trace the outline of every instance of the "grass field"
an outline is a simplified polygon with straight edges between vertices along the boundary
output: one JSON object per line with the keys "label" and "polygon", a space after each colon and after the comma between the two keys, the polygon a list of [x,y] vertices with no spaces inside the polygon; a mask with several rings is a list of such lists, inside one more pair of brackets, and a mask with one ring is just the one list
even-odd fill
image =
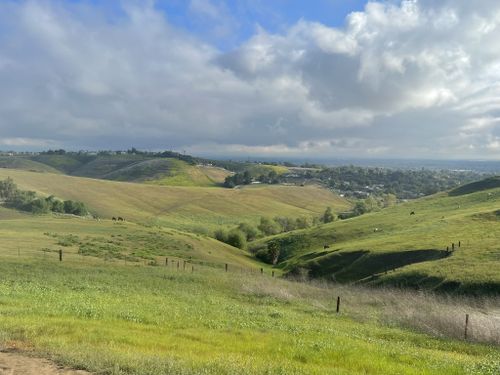
{"label": "grass field", "polygon": [[[281,267],[287,272],[302,267],[309,270],[312,276],[332,278],[342,281],[369,281],[375,283],[391,283],[440,289],[469,291],[483,293],[500,293],[500,188],[485,190],[479,188],[466,194],[442,193],[358,217],[302,231],[295,232],[256,242],[252,245],[255,250],[264,247],[269,240],[279,241],[283,252]],[[455,242],[455,252],[449,257],[445,252],[447,247],[451,248]],[[395,272],[384,273],[395,268]],[[325,243],[330,248],[324,249]]]}
{"label": "grass field", "polygon": [[[0,339],[4,346],[36,353],[73,367],[86,369],[102,374],[294,374],[416,374],[498,374],[500,353],[498,347],[469,343],[448,337],[442,327],[435,332],[444,338],[434,338],[396,321],[394,314],[403,316],[401,307],[404,300],[406,315],[411,311],[410,301],[424,309],[434,309],[437,314],[445,307],[452,307],[453,301],[421,296],[406,297],[402,292],[382,294],[361,289],[332,288],[291,282],[249,273],[230,272],[204,267],[199,268],[193,273],[166,267],[151,267],[66,259],[61,263],[54,258],[24,258],[22,254],[19,258],[2,256],[0,264]],[[477,302],[460,301],[461,307],[472,313],[487,307]],[[341,314],[335,314],[335,298],[340,294],[343,298]],[[456,324],[457,336],[462,334],[464,316],[458,316]],[[472,315],[472,322],[476,323],[476,315]]]}
{"label": "grass field", "polygon": [[158,186],[91,179],[44,173],[36,173],[16,170],[0,169],[0,180],[11,176],[21,189],[33,190],[46,195],[52,194],[64,199],[72,199],[84,202],[92,212],[109,219],[114,216],[123,216],[126,220],[199,232],[209,232],[222,226],[232,226],[243,221],[257,223],[261,216],[274,216],[278,215],[295,217],[304,216],[319,216],[328,205],[339,211],[349,208],[351,203],[326,190],[316,187],[263,186],[236,189],[168,186]]}

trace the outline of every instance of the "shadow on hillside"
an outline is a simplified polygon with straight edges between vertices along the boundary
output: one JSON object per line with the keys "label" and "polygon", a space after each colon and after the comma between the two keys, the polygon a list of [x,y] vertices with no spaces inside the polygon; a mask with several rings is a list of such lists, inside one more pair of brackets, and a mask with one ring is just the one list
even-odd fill
{"label": "shadow on hillside", "polygon": [[500,295],[500,284],[492,282],[474,283],[476,282],[463,283],[434,276],[427,275],[426,273],[412,272],[399,273],[378,278],[370,282],[371,285],[389,285],[398,287],[433,290],[439,292],[454,293],[472,295]]}
{"label": "shadow on hillside", "polygon": [[496,188],[500,188],[500,176],[495,176],[497,177],[492,177],[465,185],[459,187],[454,189],[449,192],[449,196],[457,196],[464,195],[487,190]]}
{"label": "shadow on hillside", "polygon": [[441,259],[451,254],[443,250],[429,249],[427,250],[412,250],[396,252],[374,253],[367,250],[362,250],[347,252],[336,252],[314,258],[299,267],[295,267],[289,271],[290,276],[299,273],[302,269],[306,269],[310,278],[329,278],[339,282],[349,282],[368,281],[374,279],[379,275],[401,267],[416,263]]}

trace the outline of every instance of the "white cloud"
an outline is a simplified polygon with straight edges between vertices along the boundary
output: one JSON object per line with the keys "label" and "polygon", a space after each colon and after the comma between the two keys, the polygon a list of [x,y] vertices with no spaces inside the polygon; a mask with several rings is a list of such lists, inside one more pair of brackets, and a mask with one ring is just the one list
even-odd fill
{"label": "white cloud", "polygon": [[[236,49],[226,53],[170,25],[165,16],[152,3],[126,2],[118,15],[91,3],[67,3],[55,1],[0,2],[0,137],[3,145],[43,147],[46,143],[30,143],[30,139],[51,140],[50,144],[76,148],[108,148],[133,146],[147,148],[184,148],[198,152],[210,152],[213,148],[226,153],[232,152],[319,156],[498,157],[497,141],[500,134],[500,51],[497,46],[500,29],[500,4],[495,1],[434,1],[369,2],[363,11],[348,15],[344,28],[336,28],[303,19],[281,34],[271,34],[262,29]],[[226,31],[236,26],[222,1],[191,0],[191,14],[223,24]]]}

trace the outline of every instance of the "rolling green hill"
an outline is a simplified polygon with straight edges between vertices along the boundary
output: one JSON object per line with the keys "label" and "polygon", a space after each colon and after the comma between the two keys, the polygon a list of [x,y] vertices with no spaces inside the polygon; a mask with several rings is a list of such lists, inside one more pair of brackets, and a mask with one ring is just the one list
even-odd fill
{"label": "rolling green hill", "polygon": [[15,169],[37,172],[60,173],[58,170],[46,164],[31,160],[26,158],[14,156],[0,156],[0,168]]}
{"label": "rolling green hill", "polygon": [[0,180],[11,176],[21,189],[35,191],[45,195],[54,195],[63,199],[71,199],[84,202],[93,213],[108,219],[114,216],[121,216],[131,221],[180,229],[207,233],[222,226],[233,226],[241,222],[257,223],[261,216],[273,216],[280,215],[293,217],[308,216],[317,216],[323,212],[326,206],[331,206],[337,211],[349,209],[351,205],[348,201],[320,187],[252,186],[239,189],[230,189],[206,187],[158,186],[73,177],[46,173],[37,173],[14,170],[0,169]]}
{"label": "rolling green hill", "polygon": [[223,183],[225,178],[231,173],[224,169],[206,165],[195,165],[174,157],[155,157],[139,154],[96,155],[74,153],[52,154],[0,156],[0,168],[16,169],[40,172],[59,173],[75,176],[120,181],[146,183],[171,186],[199,186],[208,187],[219,186]]}
{"label": "rolling green hill", "polygon": [[[381,284],[386,283],[448,290],[500,293],[500,188],[486,189],[494,185],[489,179],[480,183],[474,183],[448,193],[442,193],[358,217],[321,226],[261,240],[252,244],[252,251],[266,251],[269,242],[276,242],[280,250],[280,267],[287,273],[307,272],[311,277],[323,277],[343,282],[361,282]],[[446,252],[447,247],[451,250],[453,242],[456,250],[451,254]],[[467,193],[458,195],[457,190]]]}

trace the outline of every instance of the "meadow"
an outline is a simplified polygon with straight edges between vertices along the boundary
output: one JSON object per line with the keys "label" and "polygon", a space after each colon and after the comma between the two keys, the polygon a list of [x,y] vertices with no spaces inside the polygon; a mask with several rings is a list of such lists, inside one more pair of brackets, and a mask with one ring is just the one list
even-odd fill
{"label": "meadow", "polygon": [[[200,266],[193,271],[169,267],[104,261],[92,257],[66,258],[60,263],[55,256],[21,256],[3,256],[0,265],[0,340],[3,346],[52,359],[60,364],[104,374],[378,374],[498,374],[500,363],[498,320],[485,320],[484,315],[499,308],[499,300],[457,299],[392,290],[374,290],[334,285],[281,280],[249,270],[226,272],[222,269]],[[463,310],[471,314],[469,341],[463,341]],[[336,296],[342,297],[340,313],[336,313]]]}

